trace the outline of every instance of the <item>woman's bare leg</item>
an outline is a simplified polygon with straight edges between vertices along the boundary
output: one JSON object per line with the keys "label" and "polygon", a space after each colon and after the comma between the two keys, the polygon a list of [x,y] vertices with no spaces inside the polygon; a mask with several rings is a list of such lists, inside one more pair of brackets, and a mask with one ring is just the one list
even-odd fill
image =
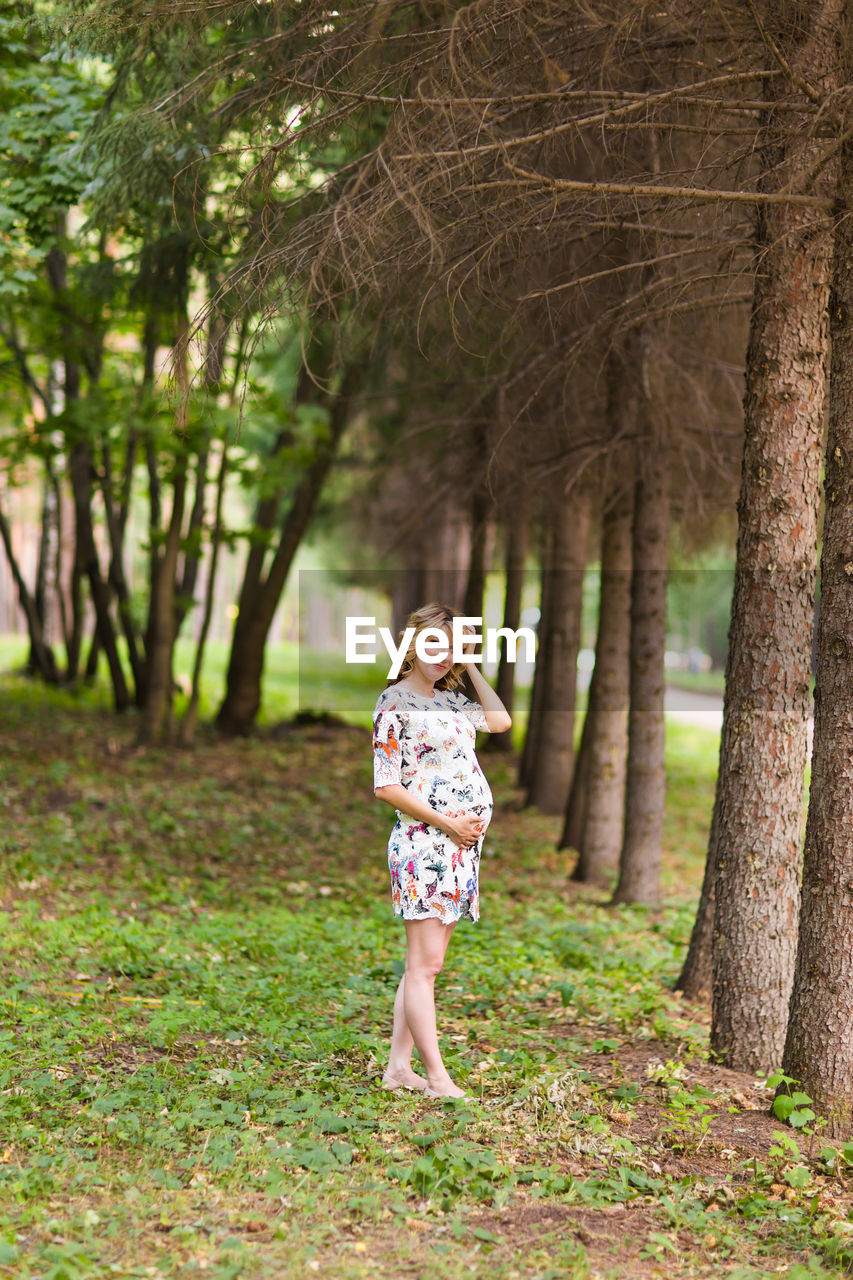
{"label": "woman's bare leg", "polygon": [[388,1065],[383,1077],[383,1084],[396,1088],[402,1086],[424,1089],[428,1082],[411,1068],[411,1056],[414,1045],[414,1041],[406,1019],[404,1002],[405,972],[398,985],[394,1005],[393,1028]]}
{"label": "woman's bare leg", "polygon": [[[405,972],[398,985],[394,1006],[393,1028],[388,1065],[383,1077],[383,1083],[392,1087],[405,1086],[422,1089],[427,1087],[428,1081],[414,1071],[411,1065],[411,1056],[414,1045],[414,1040],[406,1018],[405,1007],[405,991],[406,977]],[[456,922],[450,925],[442,925],[442,962]]]}
{"label": "woman's bare leg", "polygon": [[464,1092],[451,1080],[440,1054],[436,1025],[434,994],[435,978],[442,968],[450,936],[455,924],[447,925],[435,917],[417,921],[406,921],[407,943],[406,967],[403,985],[403,1006],[408,1027],[425,1068],[427,1076],[427,1090],[431,1095],[454,1097],[464,1096]]}

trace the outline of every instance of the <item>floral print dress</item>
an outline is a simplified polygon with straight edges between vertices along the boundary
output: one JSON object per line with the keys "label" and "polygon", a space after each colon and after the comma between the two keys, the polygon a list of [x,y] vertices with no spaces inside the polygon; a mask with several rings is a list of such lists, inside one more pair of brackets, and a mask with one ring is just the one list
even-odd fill
{"label": "floral print dress", "polygon": [[439,828],[397,810],[397,818],[389,839],[388,856],[394,914],[407,919],[435,917],[449,924],[463,918],[479,920],[478,872],[483,838],[492,816],[493,796],[474,752],[476,730],[489,730],[481,703],[472,701],[457,690],[435,690],[432,698],[401,684],[389,685],[378,697],[373,714],[374,788],[397,783],[415,792],[433,808],[448,816],[475,815],[482,824],[480,836],[471,848],[460,847]]}

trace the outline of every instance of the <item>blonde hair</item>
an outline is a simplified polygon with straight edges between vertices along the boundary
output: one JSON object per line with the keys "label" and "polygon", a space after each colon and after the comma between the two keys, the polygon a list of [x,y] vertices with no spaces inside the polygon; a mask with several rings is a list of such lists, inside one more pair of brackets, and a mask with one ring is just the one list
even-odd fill
{"label": "blonde hair", "polygon": [[[403,628],[398,632],[397,639],[398,644],[402,641],[406,628],[415,627],[415,633],[412,637],[397,677],[389,682],[389,687],[404,679],[414,668],[416,653],[415,648],[418,635],[425,630],[452,628],[452,618],[466,616],[457,609],[435,602],[431,602],[409,614]],[[456,663],[441,677],[434,684],[436,690],[452,690],[461,685],[466,664]]]}

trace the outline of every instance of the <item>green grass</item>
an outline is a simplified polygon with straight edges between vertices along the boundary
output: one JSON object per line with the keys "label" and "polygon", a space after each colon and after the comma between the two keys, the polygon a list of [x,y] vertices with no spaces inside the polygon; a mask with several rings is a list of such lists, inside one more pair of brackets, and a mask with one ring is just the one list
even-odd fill
{"label": "green grass", "polygon": [[[385,853],[391,814],[372,797],[368,725],[374,685],[320,662],[303,671],[308,703],[328,698],[354,722],[342,728],[279,726],[245,741],[222,743],[203,733],[195,751],[136,751],[131,720],[106,715],[99,688],[79,696],[8,677],[3,684],[0,960],[3,972],[0,1041],[0,1275],[55,1280],[102,1277],[401,1277],[429,1272],[439,1280],[730,1275],[745,1280],[784,1273],[795,1280],[836,1275],[849,1259],[846,1187],[815,1154],[772,1153],[772,1122],[738,1137],[747,1082],[707,1062],[707,1011],[685,1007],[673,994],[698,894],[716,762],[716,736],[670,725],[663,906],[610,908],[600,892],[568,882],[572,854],[554,848],[559,821],[520,807],[512,759],[482,757],[498,802],[482,865],[482,921],[456,929],[437,992],[445,1060],[470,1097],[452,1104],[378,1089],[403,956],[401,923],[390,914]],[[270,706],[289,706],[283,660]]]}

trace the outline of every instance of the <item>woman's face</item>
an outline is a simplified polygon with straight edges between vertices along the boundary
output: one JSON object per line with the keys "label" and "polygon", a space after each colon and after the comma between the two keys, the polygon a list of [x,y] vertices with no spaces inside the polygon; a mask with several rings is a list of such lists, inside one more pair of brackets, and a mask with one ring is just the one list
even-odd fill
{"label": "woman's face", "polygon": [[[452,659],[452,641],[450,627],[439,628],[447,637],[447,653],[445,657],[435,657],[431,662],[424,662],[415,653],[414,660],[415,670],[426,680],[434,684],[440,680],[450,669],[453,664]],[[427,643],[427,650],[438,649],[437,641],[435,645]]]}

